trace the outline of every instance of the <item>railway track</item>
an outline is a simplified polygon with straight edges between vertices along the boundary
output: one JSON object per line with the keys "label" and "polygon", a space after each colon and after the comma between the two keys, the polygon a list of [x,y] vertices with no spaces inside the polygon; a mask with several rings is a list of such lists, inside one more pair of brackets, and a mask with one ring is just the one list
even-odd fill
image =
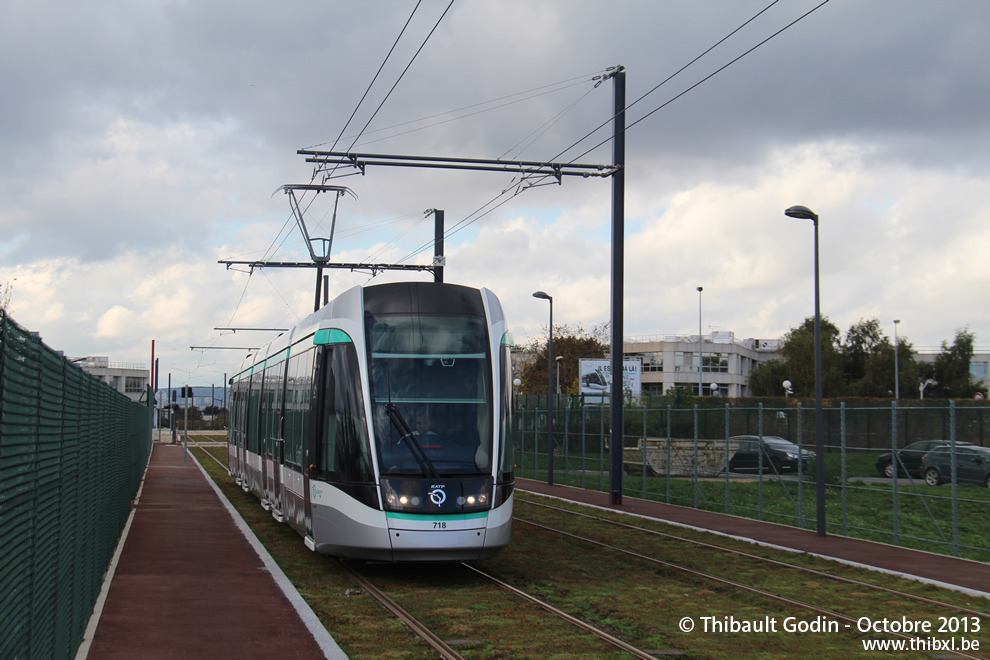
{"label": "railway track", "polygon": [[823,579],[884,593],[908,600],[949,610],[955,613],[978,617],[984,620],[990,620],[990,613],[965,607],[878,585],[758,555],[721,545],[709,543],[610,519],[604,517],[563,508],[535,501],[525,500],[525,504],[552,510],[653,536],[761,562],[771,566],[779,567]]}
{"label": "railway track", "polygon": [[[777,593],[693,567],[646,554],[593,538],[520,517],[517,508],[516,521],[566,538],[657,565],[688,576],[774,601],[782,605],[801,609],[829,619],[842,622],[847,630],[858,632],[857,623],[860,617],[821,606],[799,599]],[[954,613],[986,620],[990,617],[985,611],[963,608],[957,605],[807,568],[713,544],[698,541],[563,508],[529,501],[525,503],[578,517],[595,520],[613,526],[618,526],[637,533],[660,537],[717,552],[730,554],[813,576],[853,586],[859,589],[866,588],[924,604],[947,609]],[[922,639],[915,635],[887,630],[883,634],[905,640]],[[963,651],[954,651],[954,657],[979,659],[987,656],[970,654]]]}
{"label": "railway track", "polygon": [[[656,655],[626,642],[618,637],[579,618],[571,615],[539,598],[516,587],[472,565],[463,562],[459,565],[468,573],[482,578],[499,589],[529,603],[539,607],[575,628],[595,636],[602,641],[641,660],[653,660]],[[443,658],[451,660],[464,658],[450,643],[445,641],[427,625],[401,606],[382,589],[377,586],[350,562],[337,560],[340,564],[364,590],[426,643],[429,647]]]}
{"label": "railway track", "polygon": [[463,660],[463,656],[450,645],[433,632],[430,628],[408,612],[347,562],[337,559],[337,563],[350,574],[356,583],[390,613],[396,617],[431,648],[446,660]]}

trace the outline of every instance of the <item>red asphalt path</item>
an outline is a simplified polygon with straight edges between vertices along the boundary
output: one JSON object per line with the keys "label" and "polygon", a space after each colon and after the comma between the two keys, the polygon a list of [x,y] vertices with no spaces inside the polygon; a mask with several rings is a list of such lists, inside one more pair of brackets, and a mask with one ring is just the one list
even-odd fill
{"label": "red asphalt path", "polygon": [[288,583],[289,596],[278,584],[285,579],[274,565],[267,565],[245,536],[219,496],[191,456],[184,463],[182,446],[154,445],[143,486],[88,653],[92,660],[117,659],[199,659],[267,657],[285,659],[346,658],[303,602],[301,612],[293,605],[302,601]]}
{"label": "red asphalt path", "polygon": [[628,497],[623,497],[623,505],[612,505],[608,493],[565,486],[548,486],[542,482],[517,478],[515,483],[518,489],[617,511],[684,525],[855,564],[912,578],[958,588],[990,598],[990,564],[957,558],[841,536],[831,535],[819,538],[814,531]]}

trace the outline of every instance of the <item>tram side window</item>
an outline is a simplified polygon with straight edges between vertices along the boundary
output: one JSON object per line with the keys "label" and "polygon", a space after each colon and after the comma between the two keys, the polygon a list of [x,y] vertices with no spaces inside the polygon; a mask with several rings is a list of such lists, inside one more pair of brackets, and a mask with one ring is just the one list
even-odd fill
{"label": "tram side window", "polygon": [[503,482],[511,479],[514,468],[514,449],[512,433],[512,398],[512,381],[511,352],[509,346],[502,345],[502,361],[500,373],[501,387],[499,406],[501,411],[500,440],[499,481]]}
{"label": "tram side window", "polygon": [[261,426],[262,432],[261,439],[267,455],[275,450],[274,439],[279,438],[281,433],[280,420],[283,405],[282,396],[283,390],[282,383],[286,365],[283,361],[272,365],[267,366],[264,372],[264,384],[262,398],[262,417]]}
{"label": "tram side window", "polygon": [[309,418],[315,349],[311,348],[305,352],[294,356],[289,360],[285,401],[285,463],[296,469],[302,469],[304,438],[308,437]]}
{"label": "tram side window", "polygon": [[231,437],[233,441],[239,443],[243,442],[242,437],[245,430],[246,417],[245,412],[245,405],[246,389],[249,382],[245,379],[234,382],[231,389],[231,428],[232,430]]}
{"label": "tram side window", "polygon": [[327,367],[323,370],[324,384],[324,401],[319,466],[322,473],[331,481],[358,483],[374,483],[358,360],[354,344],[347,343],[327,346],[324,353]]}
{"label": "tram side window", "polygon": [[260,454],[259,447],[260,428],[259,430],[262,384],[262,375],[260,372],[252,375],[250,385],[247,409],[247,416],[248,418],[246,427],[248,432],[247,443],[247,447],[248,451],[256,454]]}

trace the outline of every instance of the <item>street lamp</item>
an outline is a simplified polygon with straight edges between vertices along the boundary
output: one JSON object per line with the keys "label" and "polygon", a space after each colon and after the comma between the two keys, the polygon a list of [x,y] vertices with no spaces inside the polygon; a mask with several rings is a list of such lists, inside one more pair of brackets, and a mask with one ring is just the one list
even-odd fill
{"label": "street lamp", "polygon": [[548,475],[547,486],[553,486],[553,469],[554,449],[553,434],[554,428],[553,405],[553,398],[552,394],[553,386],[553,366],[554,362],[553,351],[553,316],[552,309],[553,297],[542,291],[538,291],[532,294],[533,298],[543,299],[549,301],[549,329],[548,352],[548,393],[547,397],[548,413]]}
{"label": "street lamp", "polygon": [[814,334],[815,350],[815,391],[816,405],[815,418],[817,502],[816,512],[817,524],[817,535],[824,537],[826,533],[825,483],[824,464],[824,439],[822,397],[822,364],[819,265],[819,241],[818,236],[819,216],[805,206],[797,205],[785,209],[785,215],[792,218],[812,220],[814,228],[814,270],[815,304]]}
{"label": "street lamp", "polygon": [[899,400],[899,374],[898,355],[899,351],[898,330],[898,325],[901,321],[895,318],[894,322],[895,342],[895,400]]}
{"label": "street lamp", "polygon": [[793,394],[792,383],[788,380],[784,380],[782,384],[783,388],[784,388],[785,396],[790,396]]}
{"label": "street lamp", "polygon": [[704,396],[704,390],[702,378],[703,366],[703,347],[702,324],[702,295],[703,287],[699,286],[698,285],[697,290],[699,294],[699,382],[699,396]]}

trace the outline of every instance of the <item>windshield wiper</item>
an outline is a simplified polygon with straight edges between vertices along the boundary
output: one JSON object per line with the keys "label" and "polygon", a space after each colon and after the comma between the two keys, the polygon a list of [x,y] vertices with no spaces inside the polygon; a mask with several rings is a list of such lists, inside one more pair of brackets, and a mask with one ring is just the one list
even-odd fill
{"label": "windshield wiper", "polygon": [[411,453],[419,466],[424,476],[436,478],[439,474],[419,443],[414,433],[395,405],[390,400],[385,406],[385,410],[389,415],[392,425],[398,430],[401,435],[400,440],[406,439]]}

